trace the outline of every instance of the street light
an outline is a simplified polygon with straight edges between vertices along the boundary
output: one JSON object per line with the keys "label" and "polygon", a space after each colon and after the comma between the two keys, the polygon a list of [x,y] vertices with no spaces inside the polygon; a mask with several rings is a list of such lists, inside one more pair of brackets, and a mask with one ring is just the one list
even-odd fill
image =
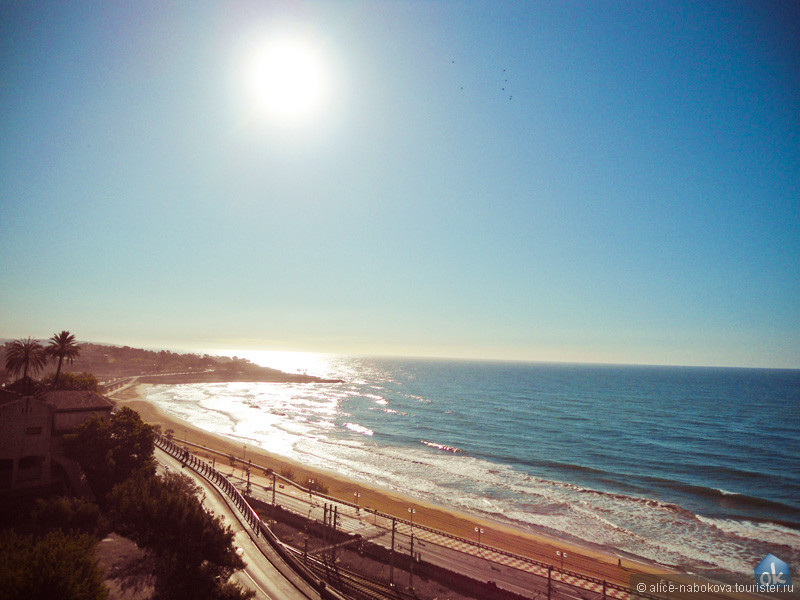
{"label": "street light", "polygon": [[475,527],[474,530],[477,534],[478,532],[478,543],[480,546],[481,542],[481,534],[485,532],[484,531],[483,528]]}
{"label": "street light", "polygon": [[362,495],[358,492],[354,492],[354,495],[356,504],[357,512],[360,512],[359,500],[361,496]]}
{"label": "street light", "polygon": [[563,567],[564,559],[567,558],[567,553],[559,550],[557,550],[556,553],[560,558],[561,566],[562,571]]}
{"label": "street light", "polygon": [[409,572],[409,589],[413,590],[413,577],[414,555],[414,544],[413,521],[414,515],[417,511],[415,509],[410,507],[407,509],[410,514],[411,529],[410,544],[410,552],[411,562]]}
{"label": "street light", "polygon": [[412,558],[413,560],[413,546],[414,538],[413,525],[414,515],[417,511],[413,508],[409,508],[407,509],[410,514],[410,524],[411,530],[410,541]]}

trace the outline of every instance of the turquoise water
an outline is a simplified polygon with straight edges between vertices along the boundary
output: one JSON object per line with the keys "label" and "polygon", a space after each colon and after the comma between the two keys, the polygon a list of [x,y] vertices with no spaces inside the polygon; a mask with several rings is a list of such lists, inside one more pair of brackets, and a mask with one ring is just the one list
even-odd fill
{"label": "turquoise water", "polygon": [[[210,430],[367,481],[478,514],[574,538],[690,570],[749,573],[768,551],[795,565],[800,561],[800,371],[510,363],[318,356],[297,358],[298,368],[317,375],[342,377],[345,383],[308,385],[236,383],[154,387],[149,397],[177,415]],[[292,371],[286,364],[266,364]]]}

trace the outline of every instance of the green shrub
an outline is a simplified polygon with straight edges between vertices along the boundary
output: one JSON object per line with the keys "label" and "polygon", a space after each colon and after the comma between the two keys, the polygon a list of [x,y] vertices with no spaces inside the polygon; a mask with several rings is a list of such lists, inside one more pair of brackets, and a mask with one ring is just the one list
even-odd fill
{"label": "green shrub", "polygon": [[0,600],[23,599],[30,600],[105,600],[108,594],[103,582],[103,578],[95,557],[96,540],[87,534],[66,534],[60,530],[55,530],[40,538],[18,535],[12,530],[0,533]]}

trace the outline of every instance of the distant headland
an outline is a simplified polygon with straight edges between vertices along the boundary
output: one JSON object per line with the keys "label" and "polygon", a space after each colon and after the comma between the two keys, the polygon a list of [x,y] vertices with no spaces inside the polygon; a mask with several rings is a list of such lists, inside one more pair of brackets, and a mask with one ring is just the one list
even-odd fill
{"label": "distant headland", "polygon": [[[181,384],[215,382],[265,382],[288,383],[340,383],[341,379],[328,379],[301,373],[288,373],[275,369],[260,366],[245,358],[174,352],[166,350],[154,350],[86,342],[79,342],[80,352],[71,362],[70,371],[92,373],[101,383],[123,378],[138,377],[141,383]],[[2,370],[0,383],[11,382],[11,374]],[[54,364],[48,364],[42,370],[42,375],[46,375],[56,368]]]}

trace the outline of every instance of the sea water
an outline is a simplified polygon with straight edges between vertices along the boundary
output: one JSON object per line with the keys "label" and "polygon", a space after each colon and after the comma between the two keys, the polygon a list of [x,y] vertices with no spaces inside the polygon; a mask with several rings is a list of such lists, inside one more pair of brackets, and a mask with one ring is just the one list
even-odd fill
{"label": "sea water", "polygon": [[691,571],[750,574],[768,551],[790,564],[800,565],[800,371],[739,369],[513,363],[309,355],[290,356],[264,353],[258,361],[267,366],[345,380],[335,384],[219,383],[151,387],[147,397],[167,411],[202,428],[364,481],[496,520],[606,547],[623,556],[637,556]]}

